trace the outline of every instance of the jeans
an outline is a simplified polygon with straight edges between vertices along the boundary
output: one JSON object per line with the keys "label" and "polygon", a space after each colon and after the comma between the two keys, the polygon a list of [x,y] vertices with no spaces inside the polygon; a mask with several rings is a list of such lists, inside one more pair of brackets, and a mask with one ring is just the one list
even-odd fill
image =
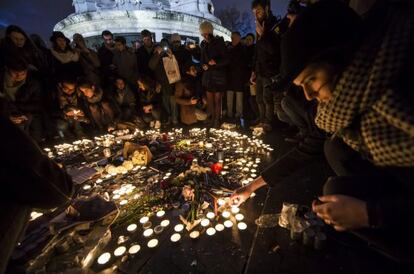
{"label": "jeans", "polygon": [[163,107],[165,110],[169,120],[174,121],[178,121],[178,112],[177,105],[176,103],[174,94],[171,95],[171,92],[168,87],[168,89],[163,89],[162,92],[162,99]]}
{"label": "jeans", "polygon": [[256,80],[256,101],[258,106],[259,112],[259,117],[262,122],[267,123],[272,123],[274,119],[274,103],[273,94],[272,90],[268,87],[266,87],[267,85],[271,83],[271,81],[269,78],[258,76]]}
{"label": "jeans", "polygon": [[[233,118],[234,116],[237,118],[239,118],[243,116],[243,101],[244,93],[242,92],[236,91],[227,91],[227,115],[229,118]],[[236,111],[235,115],[233,115],[234,93],[236,96]]]}

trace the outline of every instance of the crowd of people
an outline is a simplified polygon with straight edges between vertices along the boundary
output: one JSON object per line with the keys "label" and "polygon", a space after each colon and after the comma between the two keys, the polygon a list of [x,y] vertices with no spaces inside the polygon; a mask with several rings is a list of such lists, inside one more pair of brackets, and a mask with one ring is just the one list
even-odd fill
{"label": "crowd of people", "polygon": [[244,37],[236,30],[231,33],[231,43],[214,34],[213,25],[207,21],[200,24],[200,31],[203,41],[198,45],[191,43],[184,44],[179,34],[172,34],[170,39],[155,43],[151,31],[141,31],[142,47],[128,48],[125,37],[113,35],[108,29],[102,32],[103,43],[97,52],[87,46],[82,34],[74,34],[72,43],[62,32],[52,32],[50,50],[37,35],[28,36],[19,26],[9,26],[0,44],[0,89],[1,115],[6,121],[24,130],[38,143],[53,138],[79,137],[124,127],[145,127],[158,129],[164,126],[181,124],[190,125],[200,123],[206,127],[219,127],[224,120],[242,124],[245,118],[250,119],[252,125],[263,128],[266,132],[277,131],[292,132],[285,141],[297,143],[295,149],[275,162],[250,184],[235,191],[232,197],[234,203],[241,204],[258,188],[268,185],[274,185],[306,163],[326,159],[336,176],[329,178],[324,187],[322,196],[312,206],[313,211],[329,225],[339,231],[350,231],[365,240],[377,250],[398,261],[413,260],[412,240],[407,220],[414,211],[413,195],[414,161],[414,128],[413,95],[408,89],[412,70],[414,29],[413,4],[407,0],[388,0],[366,1],[362,7],[350,8],[349,1],[331,0],[310,1],[294,0],[290,2],[286,15],[282,18],[274,17],[269,0],[252,0],[252,10],[256,20],[256,34],[249,34]]}

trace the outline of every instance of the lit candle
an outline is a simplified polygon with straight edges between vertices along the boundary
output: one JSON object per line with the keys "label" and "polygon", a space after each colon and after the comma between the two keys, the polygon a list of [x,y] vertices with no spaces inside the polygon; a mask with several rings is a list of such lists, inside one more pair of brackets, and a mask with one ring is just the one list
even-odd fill
{"label": "lit candle", "polygon": [[238,228],[239,230],[243,230],[247,229],[247,224],[243,222],[239,222],[241,223],[238,223]]}
{"label": "lit candle", "polygon": [[158,245],[158,241],[157,239],[153,239],[149,241],[147,245],[149,248],[154,248]]}
{"label": "lit candle", "polygon": [[225,203],[226,203],[224,199],[219,198],[217,201],[218,205],[221,206],[225,205]]}
{"label": "lit candle", "polygon": [[256,193],[254,191],[252,194],[251,192],[250,198],[252,198],[256,196]]}
{"label": "lit candle", "polygon": [[156,214],[157,217],[163,217],[165,215],[165,211],[161,210],[162,211],[158,211]]}
{"label": "lit candle", "polygon": [[223,224],[217,224],[215,227],[216,231],[220,231],[219,232],[224,230],[224,228],[225,228]]}
{"label": "lit candle", "polygon": [[240,209],[238,207],[234,206],[231,208],[231,212],[234,214],[236,214],[240,212]]}
{"label": "lit candle", "polygon": [[195,239],[197,239],[199,237],[200,233],[199,231],[192,231],[190,234],[190,238]]}
{"label": "lit candle", "polygon": [[210,224],[210,223],[209,219],[203,219],[201,222],[201,226],[206,227]]}
{"label": "lit candle", "polygon": [[147,223],[149,221],[149,217],[145,216],[141,218],[140,221],[141,224]]}
{"label": "lit candle", "polygon": [[179,241],[181,239],[181,235],[178,233],[173,234],[170,238],[171,242],[175,242],[174,243]]}
{"label": "lit candle", "polygon": [[136,244],[134,245],[133,245],[129,248],[128,253],[132,255],[133,255],[139,252],[141,248],[140,245]]}
{"label": "lit candle", "polygon": [[229,218],[231,214],[230,213],[229,211],[223,211],[222,216],[225,218]]}
{"label": "lit candle", "polygon": [[112,197],[113,200],[117,200],[120,199],[120,195],[117,194]]}
{"label": "lit candle", "polygon": [[216,232],[215,228],[209,227],[211,228],[208,228],[206,232],[207,234],[207,235],[211,236],[215,234]]}
{"label": "lit candle", "polygon": [[224,222],[224,226],[228,228],[231,228],[233,226],[233,222],[229,220],[227,220]]}
{"label": "lit candle", "polygon": [[207,218],[211,219],[215,218],[215,216],[214,212],[208,212],[206,215]]}
{"label": "lit candle", "polygon": [[154,233],[153,229],[147,229],[143,232],[143,236],[145,237],[149,237],[152,236],[153,232]]}
{"label": "lit candle", "polygon": [[252,178],[256,178],[257,176],[257,174],[253,174],[252,172],[251,176]]}
{"label": "lit candle", "polygon": [[98,184],[102,183],[104,181],[101,179],[97,179],[96,182]]}
{"label": "lit candle", "polygon": [[125,205],[129,202],[126,200],[122,200],[120,203],[120,205]]}
{"label": "lit candle", "polygon": [[127,231],[129,232],[133,232],[137,229],[137,225],[135,224],[131,224],[127,227]]}
{"label": "lit candle", "polygon": [[244,219],[244,215],[239,213],[239,215],[238,213],[235,217],[237,221],[242,221]]}
{"label": "lit candle", "polygon": [[184,227],[184,225],[182,224],[177,224],[174,228],[174,229],[176,232],[180,232],[183,231]]}
{"label": "lit candle", "polygon": [[110,253],[106,252],[107,253],[103,253],[102,256],[101,254],[97,261],[99,265],[100,264],[102,265],[105,264],[109,261],[111,257]]}
{"label": "lit candle", "polygon": [[121,246],[117,248],[116,248],[114,252],[114,255],[117,257],[121,256],[126,252],[126,248],[125,246]]}
{"label": "lit candle", "polygon": [[161,222],[161,226],[165,227],[169,226],[170,222],[169,220],[164,220]]}

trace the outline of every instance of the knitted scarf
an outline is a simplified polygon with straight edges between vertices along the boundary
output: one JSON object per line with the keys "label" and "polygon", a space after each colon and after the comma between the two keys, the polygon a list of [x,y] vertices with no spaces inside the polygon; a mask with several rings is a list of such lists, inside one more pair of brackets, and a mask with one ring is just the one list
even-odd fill
{"label": "knitted scarf", "polygon": [[406,86],[399,84],[399,80],[408,63],[408,57],[412,48],[414,24],[413,10],[412,5],[407,8],[402,5],[390,5],[383,12],[374,25],[376,29],[367,36],[351,62],[342,74],[333,92],[333,98],[329,103],[319,105],[316,120],[318,127],[343,139],[348,145],[362,154],[375,165],[379,166],[414,167],[414,117],[413,102],[410,102]]}

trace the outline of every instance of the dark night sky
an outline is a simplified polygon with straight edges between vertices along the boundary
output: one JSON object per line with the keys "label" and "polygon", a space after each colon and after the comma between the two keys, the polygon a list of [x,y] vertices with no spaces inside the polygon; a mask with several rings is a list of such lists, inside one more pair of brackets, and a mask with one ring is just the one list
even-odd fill
{"label": "dark night sky", "polygon": [[[72,0],[0,0],[0,27],[4,27],[10,24],[15,24],[20,26],[29,33],[39,33],[46,39],[49,37],[55,23],[61,20],[74,11],[72,4]],[[236,5],[243,10],[249,10],[251,1],[249,0],[213,0],[217,11],[226,7],[227,6]],[[288,0],[272,0],[272,9],[275,14],[284,14]]]}

